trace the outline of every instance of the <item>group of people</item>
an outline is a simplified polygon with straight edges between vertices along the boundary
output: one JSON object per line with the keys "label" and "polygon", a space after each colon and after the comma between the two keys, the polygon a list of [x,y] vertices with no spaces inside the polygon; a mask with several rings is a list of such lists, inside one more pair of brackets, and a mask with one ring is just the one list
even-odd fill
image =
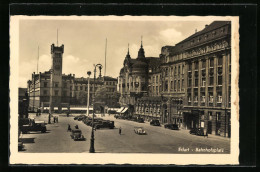
{"label": "group of people", "polygon": [[51,115],[51,113],[49,113],[48,120],[48,124],[51,124],[51,117],[53,116],[53,121],[54,123],[58,123],[58,116],[55,116]]}
{"label": "group of people", "polygon": [[[68,124],[67,132],[70,131],[70,133],[72,129],[71,128],[70,124]],[[79,129],[78,125],[75,125],[75,129]]]}

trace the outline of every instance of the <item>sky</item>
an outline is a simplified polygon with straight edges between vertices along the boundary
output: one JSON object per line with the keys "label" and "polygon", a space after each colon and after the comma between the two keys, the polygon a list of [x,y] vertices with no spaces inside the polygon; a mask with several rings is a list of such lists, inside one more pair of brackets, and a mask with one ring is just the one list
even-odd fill
{"label": "sky", "polygon": [[[58,45],[64,44],[63,65],[63,69],[62,73],[67,74],[75,74],[76,77],[87,77],[87,71],[93,71],[93,64],[101,63],[105,67],[105,44],[107,38],[107,53],[106,76],[118,77],[120,70],[123,66],[123,62],[126,55],[129,42],[129,49],[131,58],[136,58],[141,42],[141,35],[146,57],[158,57],[163,46],[169,45],[173,46],[184,39],[198,31],[202,30],[206,24],[209,24],[213,21],[170,21],[158,20],[154,21],[146,20],[107,20],[103,16],[104,20],[46,20],[24,19],[19,21],[19,87],[27,88],[27,81],[30,80],[33,72],[37,73],[38,47],[39,45],[39,53],[38,72],[43,72],[48,71],[51,67],[51,43],[57,45],[57,28],[58,30]],[[104,67],[102,73],[104,76]]]}

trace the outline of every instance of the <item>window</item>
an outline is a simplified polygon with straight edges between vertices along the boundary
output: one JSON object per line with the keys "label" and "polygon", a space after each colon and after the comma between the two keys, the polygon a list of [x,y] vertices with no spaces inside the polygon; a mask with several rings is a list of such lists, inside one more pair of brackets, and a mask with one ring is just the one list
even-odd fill
{"label": "window", "polygon": [[212,120],[212,112],[209,111],[208,114],[209,120]]}
{"label": "window", "polygon": [[168,68],[166,68],[165,71],[165,76],[168,76]]}
{"label": "window", "polygon": [[206,86],[206,78],[204,76],[202,79],[201,86],[204,87]]}
{"label": "window", "polygon": [[192,64],[190,62],[188,65],[188,70],[191,71],[192,69]]}
{"label": "window", "polygon": [[195,78],[195,87],[198,87],[198,78]]}
{"label": "window", "polygon": [[55,83],[55,87],[57,88],[58,87],[58,83]]}
{"label": "window", "polygon": [[70,90],[72,90],[72,86],[70,86]]}
{"label": "window", "polygon": [[214,59],[212,57],[210,60],[210,67],[214,67]]}
{"label": "window", "polygon": [[178,74],[180,74],[181,70],[180,71],[180,66],[178,66]]}
{"label": "window", "polygon": [[78,86],[75,86],[75,90],[78,91]]}
{"label": "window", "polygon": [[202,60],[202,68],[206,68],[206,60]]}
{"label": "window", "polygon": [[192,85],[192,79],[190,77],[188,80],[188,87],[191,87]]}
{"label": "window", "polygon": [[68,83],[64,82],[64,88],[67,88],[67,84]]}
{"label": "window", "polygon": [[213,97],[213,92],[209,92],[208,95],[209,93],[209,103],[213,103],[214,98]]}
{"label": "window", "polygon": [[184,79],[182,79],[182,90],[184,87]]}
{"label": "window", "polygon": [[222,76],[218,76],[218,85],[222,85]]}
{"label": "window", "polygon": [[218,58],[218,64],[219,66],[223,64],[223,57],[222,56]]}
{"label": "window", "polygon": [[210,76],[209,80],[210,79],[209,85],[212,86],[214,81],[214,76]]}
{"label": "window", "polygon": [[173,81],[171,81],[171,90],[173,90]]}
{"label": "window", "polygon": [[201,98],[201,102],[204,103],[205,103],[205,94],[206,93],[202,94]]}
{"label": "window", "polygon": [[188,102],[191,102],[191,93],[188,93]]}
{"label": "window", "polygon": [[182,74],[184,74],[184,65],[182,65]]}
{"label": "window", "polygon": [[80,86],[80,90],[83,90],[83,88],[84,87]]}
{"label": "window", "polygon": [[222,103],[222,94],[223,93],[219,92],[217,94],[217,103]]}
{"label": "window", "polygon": [[168,81],[166,79],[165,84],[165,91],[168,91]]}
{"label": "window", "polygon": [[44,90],[44,95],[47,95],[47,90]]}
{"label": "window", "polygon": [[47,87],[47,84],[49,83],[45,82],[44,83],[44,87]]}
{"label": "window", "polygon": [[198,92],[194,92],[194,102],[198,102]]}
{"label": "window", "polygon": [[175,75],[177,75],[177,67],[175,65],[174,74]]}
{"label": "window", "polygon": [[221,117],[221,113],[220,112],[216,112],[216,121],[220,121]]}
{"label": "window", "polygon": [[180,80],[178,80],[178,90],[180,90],[181,89],[180,84]]}
{"label": "window", "polygon": [[56,90],[55,91],[55,96],[58,96],[58,92],[60,91]]}
{"label": "window", "polygon": [[158,76],[156,76],[156,83],[158,83]]}
{"label": "window", "polygon": [[63,96],[67,96],[67,92],[65,91],[63,91]]}
{"label": "window", "polygon": [[198,70],[198,61],[196,61],[195,63],[194,61],[195,69],[196,70]]}
{"label": "window", "polygon": [[174,84],[174,89],[176,92],[177,88],[177,83],[175,79]]}

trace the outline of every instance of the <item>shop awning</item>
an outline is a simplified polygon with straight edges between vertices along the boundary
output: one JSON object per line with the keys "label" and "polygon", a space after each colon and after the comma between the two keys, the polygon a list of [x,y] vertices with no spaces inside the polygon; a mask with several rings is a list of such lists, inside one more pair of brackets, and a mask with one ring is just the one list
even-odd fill
{"label": "shop awning", "polygon": [[128,109],[129,108],[125,108],[121,113],[125,113]]}
{"label": "shop awning", "polygon": [[121,107],[118,111],[117,109],[117,113],[121,113],[123,111],[124,107]]}

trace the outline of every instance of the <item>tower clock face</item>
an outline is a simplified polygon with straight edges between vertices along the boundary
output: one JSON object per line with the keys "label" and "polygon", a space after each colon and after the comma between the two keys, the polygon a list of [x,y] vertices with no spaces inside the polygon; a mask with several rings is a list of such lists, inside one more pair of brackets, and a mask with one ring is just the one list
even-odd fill
{"label": "tower clock face", "polygon": [[55,70],[60,70],[60,65],[55,65]]}

